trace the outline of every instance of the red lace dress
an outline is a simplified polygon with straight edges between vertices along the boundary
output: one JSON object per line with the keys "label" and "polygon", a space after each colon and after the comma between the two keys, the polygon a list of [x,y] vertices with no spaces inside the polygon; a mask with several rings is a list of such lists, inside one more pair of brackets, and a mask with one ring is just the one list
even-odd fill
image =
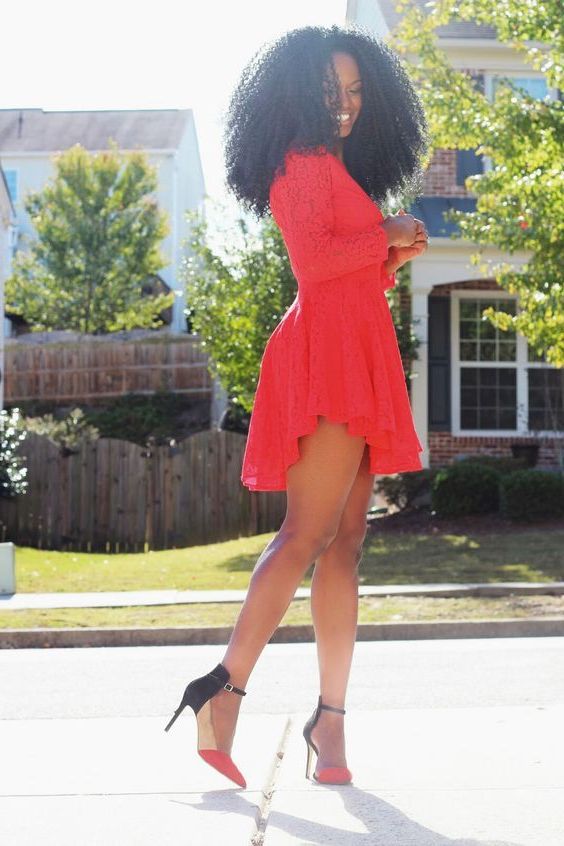
{"label": "red lace dress", "polygon": [[240,479],[251,490],[286,490],[286,469],[300,458],[298,438],[315,430],[320,414],[333,421],[346,422],[349,434],[364,436],[369,446],[371,474],[385,474],[422,469],[419,453],[423,450],[415,430],[396,335],[385,291],[395,285],[395,274],[388,275],[382,266],[388,255],[388,242],[380,209],[356,182],[339,159],[321,146],[311,153],[287,152],[284,173],[276,176],[270,187],[270,208],[283,237],[298,286],[298,294],[267,341],[261,361]]}

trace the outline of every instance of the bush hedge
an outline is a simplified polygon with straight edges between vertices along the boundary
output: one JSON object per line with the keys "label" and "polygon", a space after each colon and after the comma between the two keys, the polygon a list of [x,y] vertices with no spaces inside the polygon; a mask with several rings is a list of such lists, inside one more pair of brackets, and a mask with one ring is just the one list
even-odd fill
{"label": "bush hedge", "polygon": [[516,521],[532,521],[549,517],[556,517],[564,515],[564,477],[558,473],[533,469],[517,471],[500,479],[500,510],[503,516]]}
{"label": "bush hedge", "polygon": [[389,504],[394,506],[401,511],[406,510],[415,506],[415,501],[430,494],[430,485],[437,471],[435,468],[431,469],[425,468],[421,470],[383,476],[376,481],[375,490],[383,496]]}
{"label": "bush hedge", "polygon": [[474,454],[458,460],[461,462],[469,462],[475,464],[479,464],[490,467],[497,471],[502,475],[515,472],[515,471],[528,468],[527,460],[524,458],[518,458],[510,456],[496,456],[480,454]]}
{"label": "bush hedge", "polygon": [[467,514],[496,512],[499,507],[499,482],[502,475],[495,469],[482,463],[467,461],[461,461],[440,469],[435,475],[431,488],[432,507],[438,516],[447,517],[461,516]]}

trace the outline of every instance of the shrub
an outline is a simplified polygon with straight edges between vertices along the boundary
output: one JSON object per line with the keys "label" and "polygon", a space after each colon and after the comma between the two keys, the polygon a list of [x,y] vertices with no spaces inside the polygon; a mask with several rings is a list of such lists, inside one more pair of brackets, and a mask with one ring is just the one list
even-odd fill
{"label": "shrub", "polygon": [[180,428],[179,419],[180,415],[190,409],[191,403],[185,396],[168,391],[158,391],[151,395],[138,395],[131,393],[118,397],[110,406],[88,409],[85,415],[87,422],[97,428],[101,437],[126,439],[142,446],[147,444],[149,438],[153,438],[155,443],[165,443],[178,434],[176,430]]}
{"label": "shrub", "polygon": [[560,516],[564,514],[564,477],[558,473],[533,469],[528,469],[513,473],[502,478],[500,486],[500,510],[503,515],[513,520],[532,521],[549,517]]}
{"label": "shrub", "polygon": [[98,438],[99,434],[97,429],[88,423],[82,409],[76,407],[68,416],[58,420],[51,414],[35,417],[30,417],[23,419],[22,426],[25,430],[50,438],[59,448],[62,453],[66,455],[76,452],[82,443],[89,442]]}
{"label": "shrub", "polygon": [[496,512],[499,507],[499,483],[500,475],[497,470],[484,465],[467,461],[460,462],[441,468],[436,474],[431,487],[432,503],[433,510],[440,516],[460,516],[468,514]]}
{"label": "shrub", "polygon": [[395,506],[401,511],[414,507],[416,499],[430,493],[430,487],[437,470],[424,468],[418,471],[407,472],[384,476],[378,479],[375,484],[375,490],[383,496],[389,504]]}
{"label": "shrub", "polygon": [[469,462],[480,465],[490,467],[497,471],[500,475],[504,475],[529,467],[525,458],[517,458],[509,456],[496,456],[476,454],[462,458],[460,462]]}
{"label": "shrub", "polygon": [[27,469],[24,464],[24,459],[16,454],[18,446],[26,438],[26,432],[22,430],[20,411],[17,407],[10,411],[4,410],[0,411],[0,497],[13,497],[17,495],[26,493],[28,485],[27,477]]}

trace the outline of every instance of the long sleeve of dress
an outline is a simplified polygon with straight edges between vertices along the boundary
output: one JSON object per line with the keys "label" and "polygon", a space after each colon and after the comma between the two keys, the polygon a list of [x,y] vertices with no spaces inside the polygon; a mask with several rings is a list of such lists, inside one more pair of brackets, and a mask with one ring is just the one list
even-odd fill
{"label": "long sleeve of dress", "polygon": [[[334,222],[334,208],[330,164],[327,154],[306,154],[293,151],[286,156],[285,174],[279,174],[273,181],[270,192],[270,202],[273,215],[282,232],[294,274],[303,282],[316,283],[380,263],[380,273],[384,274],[382,264],[387,259],[389,246],[386,230],[376,222],[369,230],[347,234],[336,234]],[[386,278],[386,287],[395,283],[395,277]]]}

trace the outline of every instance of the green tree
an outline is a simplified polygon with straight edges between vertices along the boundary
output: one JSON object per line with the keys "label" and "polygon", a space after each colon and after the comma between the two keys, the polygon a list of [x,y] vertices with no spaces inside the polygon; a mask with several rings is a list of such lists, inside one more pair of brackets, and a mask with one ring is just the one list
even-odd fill
{"label": "green tree", "polygon": [[192,330],[201,335],[201,344],[208,352],[210,372],[222,385],[235,405],[250,414],[257,382],[261,357],[267,340],[297,294],[297,283],[292,273],[280,231],[271,216],[263,218],[256,233],[251,233],[244,218],[237,219],[237,232],[215,232],[222,246],[212,246],[208,225],[198,212],[187,212],[191,230],[189,242],[193,254],[185,257],[183,268],[188,303],[187,314]]}
{"label": "green tree", "polygon": [[100,333],[137,327],[156,327],[162,322],[158,314],[172,304],[174,293],[144,296],[143,287],[149,277],[166,264],[158,246],[169,230],[166,213],[159,210],[155,199],[149,195],[158,187],[156,173],[141,150],[121,155],[114,141],[110,141],[110,150],[92,155],[78,144],[55,157],[55,176],[41,192],[30,193],[24,201],[37,235],[29,250],[19,250],[14,258],[13,273],[6,283],[7,311],[24,317],[35,330],[69,329],[85,333]]}
{"label": "green tree", "polygon": [[476,147],[478,154],[490,157],[492,170],[466,178],[466,187],[478,197],[475,212],[450,211],[448,217],[460,227],[454,237],[462,236],[481,246],[495,246],[509,254],[522,250],[530,253],[530,259],[518,268],[505,261],[490,267],[482,262],[483,248],[470,258],[509,292],[518,296],[520,309],[516,316],[489,308],[483,313],[500,329],[512,328],[524,335],[535,352],[557,367],[564,367],[564,283],[562,265],[562,249],[564,241],[564,126],[564,105],[561,99],[536,99],[509,82],[501,81],[492,103],[478,90],[469,73],[455,70],[437,44],[435,28],[450,21],[474,21],[495,27],[498,39],[520,53],[534,70],[542,71],[549,86],[561,90],[564,77],[562,11],[560,0],[545,0],[541,3],[519,0],[439,0],[425,4],[425,11],[408,0],[396,0],[396,8],[403,16],[389,40],[392,47],[409,59],[406,64],[422,97],[431,130],[431,156],[435,147],[452,149]]}

